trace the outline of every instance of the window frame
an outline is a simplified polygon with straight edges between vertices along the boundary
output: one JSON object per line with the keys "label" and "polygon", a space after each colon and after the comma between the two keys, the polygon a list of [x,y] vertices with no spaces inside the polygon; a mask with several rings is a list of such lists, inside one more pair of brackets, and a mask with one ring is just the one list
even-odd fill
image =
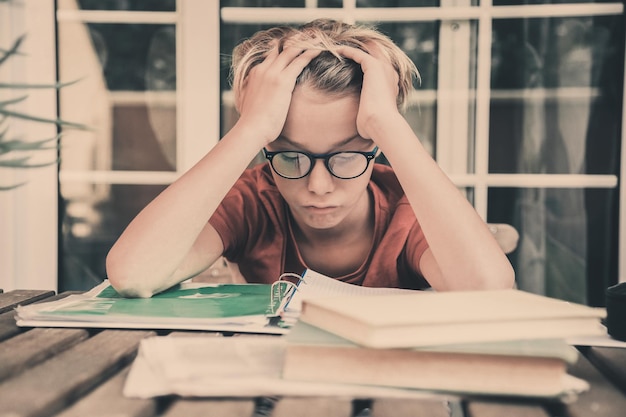
{"label": "window frame", "polygon": [[[24,183],[24,185],[9,191],[0,191],[0,288],[6,291],[22,288],[56,290],[57,284],[58,201],[57,166],[53,164],[42,168],[1,170],[3,185]],[[5,61],[0,76],[4,81],[19,83],[54,85],[56,81],[54,2],[21,2],[16,7],[9,2],[1,2],[0,7],[0,38],[3,46],[9,46],[21,35],[28,33],[20,49],[24,54]],[[11,90],[0,89],[0,99],[21,97],[27,94],[27,99],[12,107],[13,110],[54,120],[57,116],[56,93],[54,89]],[[54,124],[33,122],[12,118],[9,124],[11,136],[34,140],[56,137],[57,128]],[[32,156],[39,161],[54,161],[57,157],[56,149],[51,149]]]}
{"label": "window frame", "polygon": [[[0,229],[9,232],[0,234],[0,284],[5,291],[17,288],[58,289],[58,181],[88,181],[113,184],[167,184],[172,182],[218,142],[220,135],[220,91],[214,87],[219,85],[219,35],[220,21],[245,23],[284,23],[305,22],[317,17],[330,17],[351,22],[360,21],[393,22],[440,20],[447,23],[475,21],[479,24],[476,111],[474,173],[466,174],[453,169],[461,161],[467,161],[464,154],[456,153],[453,138],[458,136],[460,130],[450,131],[437,138],[437,160],[459,188],[470,187],[475,188],[474,201],[476,210],[485,219],[487,211],[487,192],[490,187],[524,187],[619,188],[620,195],[619,256],[619,281],[626,281],[626,184],[619,183],[617,176],[589,175],[510,174],[488,174],[491,24],[492,19],[525,17],[623,15],[625,6],[621,3],[593,3],[493,6],[491,0],[482,0],[478,6],[423,7],[405,8],[356,8],[356,0],[344,0],[343,8],[319,9],[315,0],[306,0],[306,8],[221,8],[218,2],[179,2],[175,12],[55,11],[53,1],[34,5],[28,2],[12,8],[8,3],[0,3],[0,37],[6,45],[16,34],[29,33],[24,47],[29,51],[29,61],[19,70],[14,69],[7,79],[28,82],[56,82],[55,33],[57,21],[77,19],[83,21],[119,23],[142,21],[148,23],[175,23],[177,34],[177,58],[178,84],[176,93],[177,107],[177,171],[172,173],[154,172],[58,172],[55,166],[15,173],[17,179],[27,179],[28,185],[9,192],[0,192]],[[28,112],[57,117],[56,93],[42,90],[29,93],[34,99],[27,100]],[[26,137],[40,138],[53,136],[57,132],[54,127],[31,123],[20,126],[17,122],[15,129],[22,129]],[[438,90],[441,113],[437,122],[440,127],[461,100],[453,97],[446,103]],[[626,175],[626,149],[622,146],[620,176]],[[453,89],[456,75],[439,73],[440,80],[451,80],[447,87]],[[622,144],[626,136],[626,104],[622,119]],[[468,66],[457,63],[454,68],[467,71]],[[453,43],[456,33],[447,33]],[[457,128],[467,131],[464,123]]]}

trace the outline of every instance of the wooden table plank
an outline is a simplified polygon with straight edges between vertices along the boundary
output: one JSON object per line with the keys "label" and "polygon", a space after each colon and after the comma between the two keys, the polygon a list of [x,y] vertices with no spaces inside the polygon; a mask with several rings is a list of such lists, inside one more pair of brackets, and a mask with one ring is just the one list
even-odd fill
{"label": "wooden table plank", "polygon": [[16,335],[24,331],[24,329],[17,326],[15,319],[15,311],[11,311],[0,314],[0,341],[7,339]]}
{"label": "wooden table plank", "polygon": [[491,401],[482,401],[469,401],[466,410],[467,411],[466,416],[469,417],[550,417],[550,415],[541,405],[526,403],[511,403]]}
{"label": "wooden table plank", "polygon": [[564,405],[558,412],[560,416],[577,417],[586,417],[590,416],[599,417],[612,417],[624,415],[626,408],[626,396],[594,367],[584,356],[580,356],[578,361],[570,368],[569,372],[573,375],[587,381],[591,387],[589,391],[580,394],[577,400],[569,404]]}
{"label": "wooden table plank", "polygon": [[326,397],[288,397],[279,399],[274,406],[271,417],[317,417],[321,416],[328,417],[350,417],[352,414],[352,398]]}
{"label": "wooden table plank", "polygon": [[252,417],[255,409],[255,401],[252,399],[179,399],[172,404],[165,412],[161,414],[161,417]]}
{"label": "wooden table plank", "polygon": [[586,358],[597,368],[626,395],[626,348],[610,347],[588,347],[582,351]]}
{"label": "wooden table plank", "polygon": [[154,335],[154,332],[144,331],[105,330],[91,338],[24,372],[0,384],[0,416],[23,417],[33,417],[48,416],[64,409],[71,403],[93,388],[97,386],[132,360],[136,354],[137,348],[141,339]]}
{"label": "wooden table plank", "polygon": [[42,290],[15,290],[5,293],[0,293],[0,314],[14,309],[17,305],[23,305],[30,304],[36,301],[56,295],[54,291]]}
{"label": "wooden table plank", "polygon": [[39,328],[31,330],[18,335],[0,344],[0,380],[4,379],[28,368],[51,357],[83,340],[88,339],[89,333],[84,329]]}
{"label": "wooden table plank", "polygon": [[54,417],[109,417],[113,416],[134,417],[151,417],[157,415],[158,403],[158,399],[146,399],[128,398],[123,396],[123,387],[131,366],[128,366],[77,402]]}
{"label": "wooden table plank", "polygon": [[[7,339],[25,331],[31,329],[29,328],[18,327],[15,320],[16,314],[12,308],[10,311],[0,314],[0,341]],[[42,298],[38,296],[36,296],[34,301],[21,302],[22,305],[33,303],[35,304],[43,302],[53,301],[64,298],[69,295],[79,293],[77,292],[64,292],[57,295]]]}
{"label": "wooden table plank", "polygon": [[[461,411],[461,406],[458,402],[454,404],[445,399],[426,398],[422,399],[375,399],[372,404],[371,409],[371,417],[414,417],[418,416],[443,417],[458,416]],[[458,412],[453,413],[453,409]]]}

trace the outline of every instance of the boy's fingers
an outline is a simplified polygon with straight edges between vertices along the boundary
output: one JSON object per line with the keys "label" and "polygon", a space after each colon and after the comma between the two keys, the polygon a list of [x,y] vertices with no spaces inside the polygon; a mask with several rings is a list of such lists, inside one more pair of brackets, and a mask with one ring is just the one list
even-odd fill
{"label": "boy's fingers", "polygon": [[317,56],[321,53],[321,50],[308,49],[303,52],[292,60],[289,64],[284,70],[284,74],[288,77],[295,80],[309,63]]}
{"label": "boy's fingers", "polygon": [[274,45],[263,59],[264,60],[258,64],[264,66],[268,66],[270,65],[275,61],[279,54],[279,50],[278,45]]}
{"label": "boy's fingers", "polygon": [[281,68],[285,68],[290,65],[292,61],[293,61],[306,51],[308,50],[301,47],[285,46],[278,56],[275,61],[277,64],[281,65]]}
{"label": "boy's fingers", "polygon": [[350,59],[362,65],[364,61],[372,57],[373,56],[364,51],[360,49],[348,46],[343,45],[336,48],[336,52],[340,55]]}
{"label": "boy's fingers", "polygon": [[367,49],[367,53],[377,59],[383,59],[386,57],[384,51],[380,46],[380,45],[375,42],[369,42],[365,44],[365,45]]}
{"label": "boy's fingers", "polygon": [[269,52],[267,56],[266,55],[266,60],[269,58],[275,59],[279,54],[279,49],[278,45],[275,45]]}
{"label": "boy's fingers", "polygon": [[[387,71],[393,69],[385,55],[385,54],[381,48],[373,43],[366,44],[368,48],[368,53],[362,50],[354,47],[344,46],[337,48],[337,53],[347,58],[351,59],[360,65],[363,71],[372,70],[376,68]],[[393,70],[394,77],[399,78],[397,71]],[[384,68],[388,66],[387,70]]]}

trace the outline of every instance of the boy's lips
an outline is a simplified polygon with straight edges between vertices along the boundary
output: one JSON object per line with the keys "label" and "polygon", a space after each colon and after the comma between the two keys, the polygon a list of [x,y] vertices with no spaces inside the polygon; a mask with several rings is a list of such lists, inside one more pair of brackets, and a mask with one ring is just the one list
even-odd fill
{"label": "boy's lips", "polygon": [[337,209],[339,207],[337,206],[332,206],[312,205],[311,205],[304,206],[305,209],[312,212],[319,213],[326,213],[331,212]]}

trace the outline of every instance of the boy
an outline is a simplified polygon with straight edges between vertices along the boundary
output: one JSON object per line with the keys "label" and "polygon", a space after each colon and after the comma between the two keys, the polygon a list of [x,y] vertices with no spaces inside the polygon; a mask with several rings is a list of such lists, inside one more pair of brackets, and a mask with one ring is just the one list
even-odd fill
{"label": "boy", "polygon": [[[235,48],[233,59],[233,92],[240,117],[233,128],[199,162],[148,205],[129,225],[107,256],[107,273],[112,286],[127,296],[148,297],[203,271],[222,255],[237,266],[246,281],[271,283],[284,272],[302,273],[306,267],[343,281],[360,285],[451,290],[513,287],[513,269],[482,219],[430,157],[400,112],[418,74],[413,62],[387,37],[374,29],[321,19],[296,28],[281,27],[259,32]],[[247,169],[248,164],[261,150],[269,162]],[[393,168],[374,163],[374,159],[382,150]]]}

